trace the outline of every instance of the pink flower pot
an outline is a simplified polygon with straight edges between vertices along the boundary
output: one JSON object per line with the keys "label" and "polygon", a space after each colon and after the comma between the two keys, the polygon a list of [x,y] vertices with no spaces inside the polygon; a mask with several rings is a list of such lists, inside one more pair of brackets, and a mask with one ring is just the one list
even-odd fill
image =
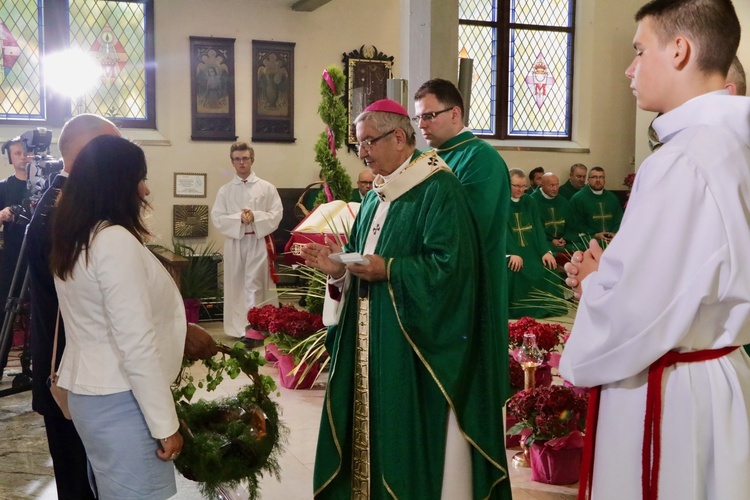
{"label": "pink flower pot", "polygon": [[264,340],[267,336],[262,332],[251,328],[247,328],[246,331],[245,337],[248,338],[256,340]]}
{"label": "pink flower pot", "polygon": [[272,343],[265,345],[265,357],[266,361],[273,362],[277,361],[281,355],[276,345]]}
{"label": "pink flower pot", "polygon": [[305,363],[296,374],[289,374],[295,367],[293,355],[287,354],[279,356],[277,366],[279,371],[281,387],[291,389],[307,389],[311,387],[320,369],[320,363],[315,363],[310,369],[306,376],[302,380],[302,375],[308,367]]}
{"label": "pink flower pot", "polygon": [[532,471],[531,480],[547,484],[566,485],[578,482],[581,463],[582,451],[582,447],[574,447],[555,449],[544,442],[534,442],[531,446],[530,451],[531,467]]}

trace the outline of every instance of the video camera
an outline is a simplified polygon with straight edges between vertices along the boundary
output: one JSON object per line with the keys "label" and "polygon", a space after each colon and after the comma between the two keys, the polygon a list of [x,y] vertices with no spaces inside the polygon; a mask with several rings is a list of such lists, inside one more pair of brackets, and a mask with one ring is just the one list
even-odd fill
{"label": "video camera", "polygon": [[24,133],[19,137],[6,142],[2,147],[2,153],[7,153],[9,162],[12,162],[10,148],[12,143],[21,142],[27,157],[34,157],[26,166],[27,174],[27,195],[21,204],[12,206],[11,211],[14,216],[14,222],[20,224],[27,224],[30,220],[37,203],[48,186],[51,176],[60,172],[64,166],[62,160],[49,155],[49,149],[52,138],[52,132],[42,127]]}

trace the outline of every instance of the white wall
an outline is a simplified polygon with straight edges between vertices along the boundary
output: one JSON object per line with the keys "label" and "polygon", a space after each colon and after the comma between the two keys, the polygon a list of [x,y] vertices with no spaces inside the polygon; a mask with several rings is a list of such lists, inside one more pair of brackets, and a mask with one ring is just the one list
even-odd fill
{"label": "white wall", "polygon": [[[320,98],[319,89],[322,71],[329,65],[341,66],[342,54],[359,48],[362,44],[374,45],[382,52],[394,56],[398,66],[400,41],[398,18],[399,0],[335,0],[313,12],[293,12],[286,3],[268,0],[157,0],[155,4],[157,80],[157,124],[159,132],[172,146],[144,146],[149,164],[149,181],[155,210],[151,223],[161,242],[170,241],[172,232],[172,205],[177,204],[212,204],[219,187],[229,181],[234,172],[229,159],[229,142],[191,141],[189,62],[189,36],[210,36],[236,38],[235,51],[236,132],[240,140],[250,141],[252,100],[251,55],[253,39],[295,42],[294,95],[294,131],[297,143],[252,143],[256,153],[254,169],[258,175],[280,188],[303,187],[317,179],[319,167],[315,162],[313,147],[319,135],[326,128],[316,113]],[[206,199],[177,198],[173,196],[173,172],[208,172],[208,195]],[[363,164],[354,155],[340,150],[339,157],[354,178]],[[211,226],[208,240],[221,238]]]}

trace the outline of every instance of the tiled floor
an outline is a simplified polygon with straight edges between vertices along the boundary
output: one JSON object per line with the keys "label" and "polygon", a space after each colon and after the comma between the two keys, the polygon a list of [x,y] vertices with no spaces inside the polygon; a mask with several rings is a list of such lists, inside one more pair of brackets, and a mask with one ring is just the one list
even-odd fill
{"label": "tiled floor", "polygon": [[[41,417],[31,410],[30,392],[0,398],[0,498],[10,500],[32,499],[55,500],[57,496],[55,491],[53,474]],[[280,482],[271,476],[261,479],[261,499],[266,500],[299,500],[312,498],[312,477],[319,419],[323,401],[325,377],[321,376],[319,382],[310,390],[297,391],[280,388],[279,403],[283,410],[282,419],[290,430],[289,439],[280,461],[282,472]],[[569,500],[575,498],[574,487],[546,485],[530,481],[530,469],[520,469],[510,466],[514,500]],[[203,395],[209,398],[222,397],[235,393],[246,382],[241,375],[237,380],[225,380],[217,390]],[[199,500],[201,496],[193,483],[178,476],[178,493],[175,498],[182,500]],[[18,360],[10,359],[5,375],[0,384],[0,389],[8,388],[11,374],[18,371]],[[207,328],[220,342],[231,343],[230,339],[223,334],[220,323],[206,323]],[[278,381],[277,369],[268,365],[260,369],[265,373],[271,375]],[[247,499],[247,493],[240,490],[232,493],[232,499]],[[509,458],[518,450],[509,450]]]}

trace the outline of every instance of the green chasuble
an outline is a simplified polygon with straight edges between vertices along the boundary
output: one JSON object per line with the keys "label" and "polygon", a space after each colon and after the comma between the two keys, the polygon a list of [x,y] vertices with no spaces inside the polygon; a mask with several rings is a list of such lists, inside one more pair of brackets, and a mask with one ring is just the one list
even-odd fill
{"label": "green chasuble", "polygon": [[362,197],[359,192],[358,188],[353,188],[350,198],[350,202],[356,202],[361,203],[362,199]]}
{"label": "green chasuble", "polygon": [[[588,247],[583,245],[576,232],[573,230],[569,203],[566,199],[559,195],[552,199],[547,198],[540,188],[530,195],[530,196],[537,206],[539,214],[544,230],[549,248],[554,254],[561,253],[571,253],[577,250],[584,250]],[[552,239],[564,238],[567,241],[565,247],[557,247],[552,244]]]}
{"label": "green chasuble", "polygon": [[586,241],[586,247],[588,247],[588,242],[597,232],[618,232],[623,214],[622,206],[616,196],[606,189],[599,195],[593,192],[588,185],[583,188],[571,199],[570,204],[574,222],[574,228]]}
{"label": "green chasuble", "polygon": [[569,201],[576,193],[581,190],[575,187],[574,187],[570,180],[562,185],[560,187],[558,195],[565,198]]}
{"label": "green chasuble", "polygon": [[508,339],[507,327],[508,317],[507,307],[508,299],[505,252],[507,224],[510,207],[510,180],[507,166],[496,150],[485,141],[478,138],[470,131],[466,130],[439,146],[437,152],[453,171],[465,190],[476,229],[485,271],[482,276],[480,297],[483,301],[481,328],[484,333],[496,332],[504,351],[497,361],[503,375],[502,384],[506,400],[510,395],[508,356],[504,355],[507,349]]}
{"label": "green chasuble", "polygon": [[[529,195],[524,194],[518,202],[511,202],[511,211],[508,225],[507,254],[520,256],[523,260],[523,266],[519,272],[508,271],[509,303],[510,301],[509,313],[511,318],[519,318],[525,316],[540,318],[563,315],[567,312],[567,307],[559,304],[555,298],[562,298],[562,279],[556,272],[545,267],[542,262],[542,256],[549,251],[548,245],[536,204]],[[534,296],[533,291],[545,292],[553,296],[548,299]]]}
{"label": "green chasuble", "polygon": [[[503,393],[501,368],[497,361],[505,354],[498,335],[484,335],[479,325],[477,293],[480,261],[468,203],[459,183],[433,151],[422,154],[380,190],[382,196],[390,205],[382,227],[371,224],[382,201],[380,196],[366,196],[356,218],[345,251],[363,252],[369,231],[381,229],[375,252],[386,260],[387,280],[369,283],[369,300],[359,299],[360,282],[354,275],[345,291],[338,325],[330,327],[326,345],[332,359],[318,441],[314,478],[315,498],[352,499],[352,480],[367,471],[370,479],[366,498],[439,499],[441,494],[448,412],[453,408],[463,435],[471,445],[474,498],[510,498],[502,424]],[[364,413],[369,419],[364,438],[359,423]],[[352,450],[364,447],[370,451],[353,457]],[[367,369],[364,383],[361,376],[363,355]],[[369,320],[358,324],[366,311],[369,303]],[[412,169],[420,174],[401,182]],[[356,448],[352,442],[353,436],[359,436]]]}

